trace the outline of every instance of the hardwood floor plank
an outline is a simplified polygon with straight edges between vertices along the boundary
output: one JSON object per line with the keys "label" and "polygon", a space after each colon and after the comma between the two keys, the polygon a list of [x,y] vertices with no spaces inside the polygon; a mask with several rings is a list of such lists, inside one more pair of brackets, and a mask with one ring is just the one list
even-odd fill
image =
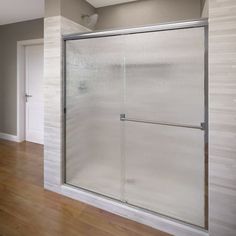
{"label": "hardwood floor plank", "polygon": [[43,146],[31,143],[25,142],[19,144],[17,143],[0,140],[0,236],[79,236],[169,236],[167,234],[149,227],[88,205],[83,203],[43,189]]}

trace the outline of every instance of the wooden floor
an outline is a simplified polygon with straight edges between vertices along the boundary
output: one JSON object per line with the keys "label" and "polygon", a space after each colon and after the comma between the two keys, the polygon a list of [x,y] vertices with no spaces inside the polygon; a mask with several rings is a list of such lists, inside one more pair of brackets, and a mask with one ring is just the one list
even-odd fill
{"label": "wooden floor", "polygon": [[43,189],[43,146],[25,142],[21,144],[0,140],[0,236],[56,236],[125,236],[167,236],[167,234],[137,223],[93,207],[57,194]]}

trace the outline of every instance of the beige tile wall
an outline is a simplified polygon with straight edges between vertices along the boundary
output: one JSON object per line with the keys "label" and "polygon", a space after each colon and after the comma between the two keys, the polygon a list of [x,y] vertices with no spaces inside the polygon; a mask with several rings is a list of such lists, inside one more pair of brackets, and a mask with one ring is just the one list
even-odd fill
{"label": "beige tile wall", "polygon": [[209,15],[210,19],[209,24],[209,61],[210,65],[209,70],[210,110],[210,154],[209,191],[210,195],[209,202],[210,209],[209,214],[209,231],[211,236],[236,236],[236,0],[210,0]]}
{"label": "beige tile wall", "polygon": [[44,24],[44,76],[45,106],[45,138],[44,161],[44,184],[45,188],[60,192],[60,189],[62,181],[62,151],[63,143],[62,132],[63,128],[62,123],[63,114],[62,109],[63,95],[63,81],[62,58],[63,48],[62,35],[87,31],[87,29],[80,25],[62,16],[45,17]]}

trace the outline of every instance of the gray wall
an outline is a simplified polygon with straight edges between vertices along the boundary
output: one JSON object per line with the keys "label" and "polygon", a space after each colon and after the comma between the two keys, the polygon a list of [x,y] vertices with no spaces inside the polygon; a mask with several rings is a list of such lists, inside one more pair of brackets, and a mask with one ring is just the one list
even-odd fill
{"label": "gray wall", "polygon": [[0,26],[1,44],[2,48],[0,48],[1,52],[1,58],[2,62],[0,64],[1,85],[1,89],[0,112],[0,132],[9,134],[16,135],[17,131],[17,98],[16,94],[17,90],[17,41],[26,40],[32,39],[43,38],[43,19],[39,19],[35,20],[29,21],[12,24]]}
{"label": "gray wall", "polygon": [[140,0],[140,1],[99,8],[96,9],[84,0],[45,0],[45,17],[61,15],[71,20],[84,26],[86,26],[82,20],[81,15],[90,15],[96,12],[99,14],[99,20],[96,29],[100,30],[104,29],[122,27],[141,26],[139,25],[154,24],[164,22],[172,21],[185,20],[197,18],[201,18],[201,14],[204,4],[204,0]]}
{"label": "gray wall", "polygon": [[97,9],[97,13],[99,14],[99,20],[96,29],[104,29],[124,27],[128,27],[139,26],[149,24],[153,24],[171,21],[175,21],[192,19],[201,17],[201,13],[202,3],[200,0],[144,0],[140,1],[117,5],[100,8]]}
{"label": "gray wall", "polygon": [[101,30],[111,28],[128,27],[159,23],[171,21],[185,20],[197,18],[201,18],[201,13],[203,6],[203,0],[142,0],[140,1],[99,8],[96,9],[84,0],[45,0],[45,16],[47,17],[60,15],[65,17],[81,25],[86,26],[82,19],[82,15],[90,15],[96,12],[99,14],[99,19],[97,24],[96,29]]}
{"label": "gray wall", "polygon": [[85,23],[82,19],[82,15],[90,15],[94,13],[95,13],[95,8],[88,3],[84,0],[61,0],[61,15],[77,23],[86,27]]}
{"label": "gray wall", "polygon": [[200,15],[204,18],[208,18],[209,16],[209,0],[205,0],[203,3],[202,8],[202,15]]}
{"label": "gray wall", "polygon": [[84,21],[82,19],[82,15],[90,15],[94,13],[95,13],[95,8],[87,2],[84,0],[46,0],[45,3],[45,17],[58,16],[60,15],[65,17],[70,20],[74,21],[74,22],[84,26],[86,26]]}
{"label": "gray wall", "polygon": [[56,16],[61,15],[61,0],[45,0],[45,18],[48,17],[52,16]]}

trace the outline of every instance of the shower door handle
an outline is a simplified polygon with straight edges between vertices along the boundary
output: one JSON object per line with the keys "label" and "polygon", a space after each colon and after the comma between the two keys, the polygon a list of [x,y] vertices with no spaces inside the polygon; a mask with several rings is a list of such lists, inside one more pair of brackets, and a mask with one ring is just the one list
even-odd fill
{"label": "shower door handle", "polygon": [[26,102],[28,102],[28,98],[31,98],[32,96],[33,95],[25,94]]}
{"label": "shower door handle", "polygon": [[125,121],[125,114],[120,114],[120,121]]}
{"label": "shower door handle", "polygon": [[165,126],[177,127],[188,128],[194,129],[205,130],[206,128],[206,126],[204,122],[200,123],[200,125],[199,126],[184,124],[176,123],[166,122],[162,122],[147,120],[143,120],[130,118],[126,118],[125,114],[120,114],[120,120],[122,121],[135,122],[140,123],[153,124]]}

